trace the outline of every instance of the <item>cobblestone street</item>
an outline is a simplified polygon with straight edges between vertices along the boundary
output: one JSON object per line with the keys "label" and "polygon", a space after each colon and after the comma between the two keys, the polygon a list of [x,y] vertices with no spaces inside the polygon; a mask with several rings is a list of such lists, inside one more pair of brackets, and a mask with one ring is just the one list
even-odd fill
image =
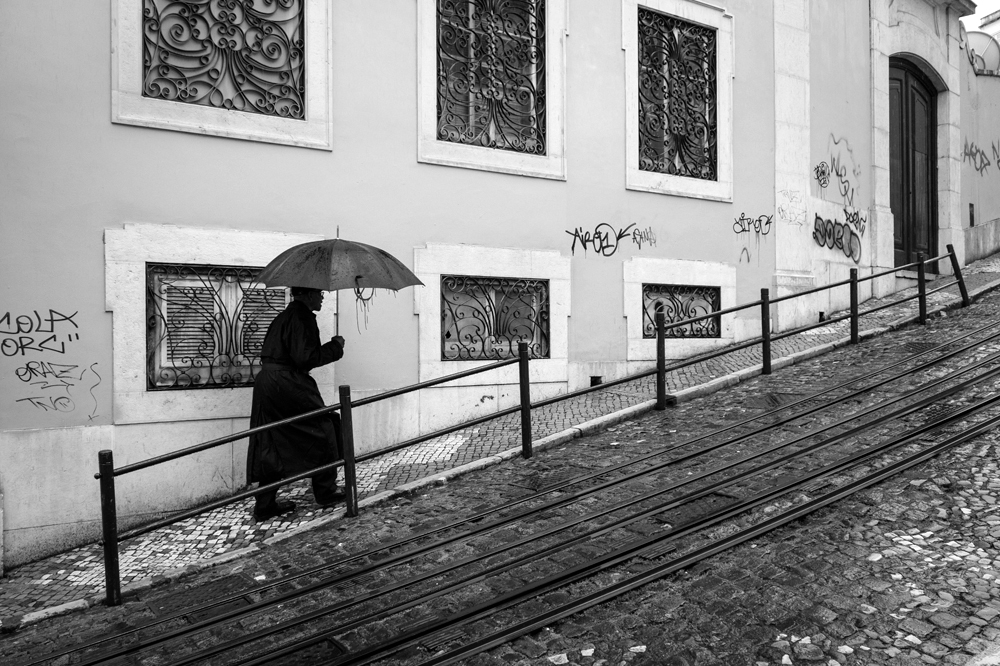
{"label": "cobblestone street", "polygon": [[[666,664],[670,666],[816,664],[831,666],[854,664],[995,664],[1000,651],[1000,485],[997,479],[999,436],[991,434],[747,544],[469,660],[476,664]],[[140,556],[147,580],[128,589],[124,607],[105,608],[94,598],[28,615],[7,615],[0,650],[7,659],[45,653],[115,628],[142,622],[150,609],[236,577],[248,586],[307,567],[522,493],[524,475],[609,465],[695,435],[730,420],[773,407],[784,396],[809,394],[907,353],[906,349],[944,340],[999,318],[1000,294],[988,290],[969,308],[943,312],[924,327],[913,325],[817,356],[697,399],[683,400],[665,412],[649,412],[648,397],[618,389],[599,399],[616,406],[648,405],[602,421],[600,430],[579,438],[555,440],[527,462],[517,457],[457,476],[436,476],[386,493],[389,478],[408,479],[406,468],[418,468],[422,475],[445,468],[440,461],[462,462],[460,451],[483,433],[506,433],[501,424],[443,438],[420,459],[385,456],[377,473],[366,471],[360,482],[369,499],[357,519],[345,519],[337,511],[266,523],[264,532],[221,514],[180,529],[185,537],[160,538],[157,552],[168,559],[170,545],[213,542],[206,535],[228,534],[218,549],[203,546],[201,564],[160,572]],[[53,559],[37,565],[24,596],[40,589],[80,589],[81,576]],[[539,435],[581,423],[581,416],[600,417],[601,411],[538,418]],[[17,579],[33,570],[27,566],[3,581],[7,609],[18,609]],[[970,269],[970,284],[993,286],[995,264],[985,262]],[[89,562],[95,578],[101,574],[99,557],[93,549],[79,561]],[[780,500],[755,511],[767,514],[783,507]],[[516,419],[506,447],[516,440]],[[900,316],[889,310],[885,321]],[[133,564],[123,556],[123,570]]]}

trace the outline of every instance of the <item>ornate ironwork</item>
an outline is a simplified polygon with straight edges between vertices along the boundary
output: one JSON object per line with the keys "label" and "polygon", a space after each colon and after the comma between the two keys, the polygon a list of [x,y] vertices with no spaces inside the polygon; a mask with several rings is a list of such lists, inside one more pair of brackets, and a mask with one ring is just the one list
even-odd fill
{"label": "ornate ironwork", "polygon": [[147,389],[233,388],[251,385],[260,366],[260,352],[269,323],[288,303],[288,294],[286,289],[264,289],[255,282],[261,268],[150,263],[146,265],[147,289]]}
{"label": "ornate ironwork", "polygon": [[545,0],[438,0],[437,65],[437,135],[440,140],[532,154],[545,154]]}
{"label": "ornate ironwork", "polygon": [[443,275],[441,281],[442,315],[442,360],[502,360],[518,356],[518,342],[528,342],[530,358],[549,358],[549,280]]}
{"label": "ornate ironwork", "polygon": [[717,36],[715,30],[651,11],[638,8],[639,70],[639,170],[709,180],[717,180]]}
{"label": "ornate ironwork", "polygon": [[304,0],[143,0],[144,44],[143,96],[192,104],[297,119],[305,118],[305,59]]}
{"label": "ornate ironwork", "polygon": [[[707,286],[659,284],[642,284],[643,308],[643,338],[656,338],[655,314],[660,311],[664,311],[666,323],[677,322],[707,314],[721,309],[721,287]],[[721,318],[717,316],[684,326],[666,329],[666,337],[715,338],[721,337]]]}

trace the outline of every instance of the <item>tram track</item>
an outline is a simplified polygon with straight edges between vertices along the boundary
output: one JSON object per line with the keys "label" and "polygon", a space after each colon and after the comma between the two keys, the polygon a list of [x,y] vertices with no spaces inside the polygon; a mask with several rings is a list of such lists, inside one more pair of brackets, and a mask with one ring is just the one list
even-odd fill
{"label": "tram track", "polygon": [[[245,622],[252,614],[286,605],[294,605],[311,593],[340,595],[341,599],[331,602],[317,601],[320,607],[300,614],[284,623],[271,623],[275,630],[258,630],[251,638],[257,641],[284,631],[291,631],[311,622],[321,621],[325,617],[352,609],[359,614],[348,624],[320,630],[324,638],[317,639],[315,646],[327,641],[335,652],[342,648],[336,633],[356,632],[385,620],[393,614],[392,607],[397,614],[417,607],[420,602],[440,598],[461,587],[480,583],[489,575],[500,575],[550,554],[585,543],[593,537],[598,537],[681,506],[686,502],[695,502],[711,495],[719,489],[760,474],[769,469],[777,469],[781,464],[815,452],[837,446],[878,425],[911,415],[925,408],[957,395],[973,386],[993,379],[1000,375],[1000,368],[988,366],[1000,362],[1000,352],[986,353],[983,348],[999,338],[1000,334],[995,334],[944,353],[936,358],[901,371],[861,389],[849,391],[848,387],[867,380],[894,368],[904,366],[921,357],[944,350],[960,341],[996,327],[991,324],[921,353],[780,407],[632,460],[569,479],[560,480],[530,495],[515,499],[488,510],[478,512],[467,518],[427,530],[334,562],[234,595],[176,613],[159,619],[157,623],[168,624],[215,609],[224,608],[239,599],[246,599],[248,592],[257,595],[295,585],[311,577],[320,577],[294,589],[266,597],[246,608],[225,610],[203,620],[189,623],[185,626],[108,650],[96,651],[104,641],[93,641],[75,652],[83,657],[82,664],[96,664],[162,646],[164,650],[169,650],[170,663],[184,664],[207,660],[225,653],[238,653],[246,649],[242,638],[223,640],[212,647],[186,655],[180,655],[168,645],[200,632],[220,631],[223,622]],[[723,435],[836,392],[843,390],[843,395],[826,399],[823,409],[869,395],[874,389],[904,378],[912,378],[916,372],[935,371],[943,362],[953,360],[970,351],[987,355],[974,362],[924,383],[919,388],[910,390],[891,398],[881,399],[851,415],[770,448],[701,472],[646,493],[612,503],[610,508],[582,513],[572,507],[573,503],[593,498],[597,493],[607,490],[622,493],[630,492],[626,487],[627,483],[644,479],[657,485],[664,482],[652,475],[669,470],[676,475],[684,470],[680,463],[693,461],[726,446],[732,446],[766,432],[778,429],[804,415],[815,413],[818,409],[809,409],[788,415],[762,427],[754,428],[733,438],[703,446],[699,449],[656,462],[656,459]],[[632,518],[611,518],[614,524],[607,526],[598,526],[574,535],[570,540],[547,545],[541,550],[523,554],[520,560],[495,563],[484,570],[468,572],[450,587],[445,586],[433,594],[425,590],[417,590],[415,600],[403,601],[388,608],[363,611],[363,607],[379,598],[389,596],[408,586],[426,582],[461,568],[486,560],[536,541],[546,539],[561,531],[578,529],[601,516],[610,516],[616,511],[639,505],[707,478],[746,464],[767,455],[800,443],[804,445],[801,450],[791,451],[774,459],[733,474],[723,484],[694,490],[685,495],[668,499],[661,504],[639,509]],[[555,524],[543,525],[523,539],[515,539],[502,548],[457,559],[443,551],[443,557],[453,559],[437,568],[426,569],[415,573],[403,572],[404,579],[375,590],[343,598],[349,587],[362,590],[381,582],[382,573],[390,567],[410,563],[410,568],[419,569],[421,563],[412,564],[419,557],[450,546],[460,549],[456,544],[466,543],[478,535],[525,523],[532,515],[540,520],[547,519]],[[833,435],[810,446],[804,444],[808,440],[857,420],[911,399],[911,403]],[[940,390],[927,397],[916,399],[916,395],[952,382],[964,374],[986,367],[984,372]],[[539,500],[548,495],[557,495],[554,499],[512,514],[498,517],[493,520],[485,519]],[[652,461],[652,465],[617,478],[606,478],[629,467]],[[109,639],[127,644],[141,629],[130,632],[123,632]],[[265,658],[269,660],[279,659],[291,652],[281,652],[292,648],[279,646]],[[932,421],[935,428],[952,422],[962,416],[948,415]],[[567,489],[597,480],[596,485],[571,492]],[[263,663],[259,655],[266,650],[257,650],[258,657],[251,656],[249,661],[234,663]],[[297,636],[298,650],[311,639]],[[569,517],[554,512],[561,509],[572,515],[574,509],[578,513]],[[355,651],[350,659],[361,659],[359,655],[368,653]],[[925,425],[916,427],[913,432],[924,432]],[[150,633],[150,624],[141,628],[143,633]],[[429,543],[420,543],[436,536],[441,538]],[[50,655],[45,661],[49,661],[62,655]],[[363,661],[345,661],[342,663],[368,663]],[[771,490],[784,487],[779,484],[771,486]],[[426,629],[422,635],[439,629]],[[745,500],[737,500],[733,505],[739,505]],[[636,555],[619,555],[630,558]],[[348,569],[352,565],[359,565],[353,569]],[[767,500],[758,499],[757,504]],[[959,410],[958,415],[967,413]]]}
{"label": "tram track", "polygon": [[[1000,396],[996,396],[914,429],[898,437],[847,456],[816,471],[777,485],[731,505],[720,508],[663,534],[638,539],[599,558],[565,570],[559,574],[517,589],[460,613],[452,614],[438,622],[406,632],[392,640],[333,661],[337,666],[369,663],[389,650],[411,647],[428,634],[453,629],[456,625],[490,615],[530,596],[536,596],[573,583],[639,556],[645,549],[660,548],[663,541],[676,539],[744,512],[817,478],[831,474],[864,460],[912,442],[930,432],[1000,404]],[[265,655],[237,663],[255,666],[291,654],[306,647],[331,640],[337,635],[356,630],[426,601],[426,596],[417,601],[398,606],[391,611],[362,617],[293,646],[285,647]],[[712,494],[722,486],[732,484],[735,479],[729,478],[722,482],[649,509],[643,514],[616,524],[617,528]],[[496,571],[482,572],[462,583],[480,580]],[[564,542],[547,549],[551,551],[572,546],[572,542]],[[539,552],[534,557],[543,557],[549,553]],[[605,528],[592,533],[607,532],[612,528]],[[433,596],[438,596],[450,590],[443,590]],[[331,612],[338,612],[341,608],[332,608]],[[185,660],[176,664],[192,663]],[[671,488],[654,494],[663,494]],[[513,564],[502,567],[508,570]]]}

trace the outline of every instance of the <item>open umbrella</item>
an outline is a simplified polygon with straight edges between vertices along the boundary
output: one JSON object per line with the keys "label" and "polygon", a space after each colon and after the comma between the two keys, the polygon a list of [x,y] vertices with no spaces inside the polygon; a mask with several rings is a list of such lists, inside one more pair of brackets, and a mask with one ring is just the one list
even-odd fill
{"label": "open umbrella", "polygon": [[[353,289],[359,300],[366,305],[368,300],[362,296],[362,289],[377,288],[396,290],[409,286],[423,284],[412,272],[397,259],[384,250],[365,244],[336,238],[305,243],[289,248],[268,263],[257,277],[258,282],[266,286],[309,287],[326,291],[336,291],[342,289]],[[337,303],[336,330],[339,335],[339,297]]]}
{"label": "open umbrella", "polygon": [[423,284],[412,272],[397,259],[383,250],[366,244],[339,239],[327,239],[297,245],[287,249],[267,264],[257,278],[260,283],[268,287],[281,286],[309,287],[326,291],[353,289],[379,288],[396,290],[409,286]]}

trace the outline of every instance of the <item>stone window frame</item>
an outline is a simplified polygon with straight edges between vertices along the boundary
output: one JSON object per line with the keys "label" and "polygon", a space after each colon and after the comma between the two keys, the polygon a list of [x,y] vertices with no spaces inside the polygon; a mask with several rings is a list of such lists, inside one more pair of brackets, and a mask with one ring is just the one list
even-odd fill
{"label": "stone window frame", "polygon": [[565,41],[567,33],[568,0],[546,0],[546,48],[545,69],[546,91],[546,155],[535,155],[437,140],[437,0],[417,0],[417,128],[418,162],[566,181],[565,144],[565,120],[566,74]]}
{"label": "stone window frame", "polygon": [[[735,77],[734,56],[734,18],[724,8],[697,0],[622,0],[622,47],[625,52],[625,81],[626,189],[709,200],[732,202],[733,197],[733,81]],[[640,6],[647,9],[717,30],[717,180],[713,181],[645,171],[639,169],[638,10]]]}
{"label": "stone window frame", "polygon": [[[626,319],[627,351],[627,361],[656,361],[656,338],[643,338],[644,314],[642,287],[644,283],[708,286],[720,287],[720,310],[736,306],[736,268],[729,264],[701,261],[644,257],[633,257],[623,263],[623,313]],[[735,313],[721,315],[720,338],[665,338],[665,357],[676,359],[718,349],[735,343]]]}
{"label": "stone window frame", "polygon": [[305,64],[305,119],[301,120],[234,111],[146,97],[142,96],[143,31],[142,4],[133,0],[112,0],[111,106],[113,123],[288,145],[332,151],[332,7],[323,0],[304,0],[306,45]]}
{"label": "stone window frame", "polygon": [[[418,317],[418,380],[422,382],[489,364],[488,360],[441,360],[442,315],[440,285],[442,275],[470,275],[490,277],[515,277],[549,280],[549,357],[530,360],[532,383],[568,382],[568,321],[570,314],[570,286],[571,260],[557,251],[438,243],[414,248],[414,272],[427,287],[414,290],[414,312]],[[447,384],[452,387],[490,384],[517,384],[518,376],[516,368],[510,367],[469,377]]]}
{"label": "stone window frame", "polygon": [[[256,267],[265,265],[284,250],[300,243],[322,240],[323,236],[230,229],[221,229],[142,223],[125,223],[122,228],[109,228],[104,231],[106,310],[112,313],[113,367],[113,423],[120,424],[168,422],[249,417],[252,387],[205,390],[149,390],[147,386],[146,335],[146,263],[161,263]],[[317,316],[322,335],[332,336],[335,326],[336,298],[329,298]],[[334,395],[334,374],[332,365],[316,369],[311,373],[325,393]]]}

